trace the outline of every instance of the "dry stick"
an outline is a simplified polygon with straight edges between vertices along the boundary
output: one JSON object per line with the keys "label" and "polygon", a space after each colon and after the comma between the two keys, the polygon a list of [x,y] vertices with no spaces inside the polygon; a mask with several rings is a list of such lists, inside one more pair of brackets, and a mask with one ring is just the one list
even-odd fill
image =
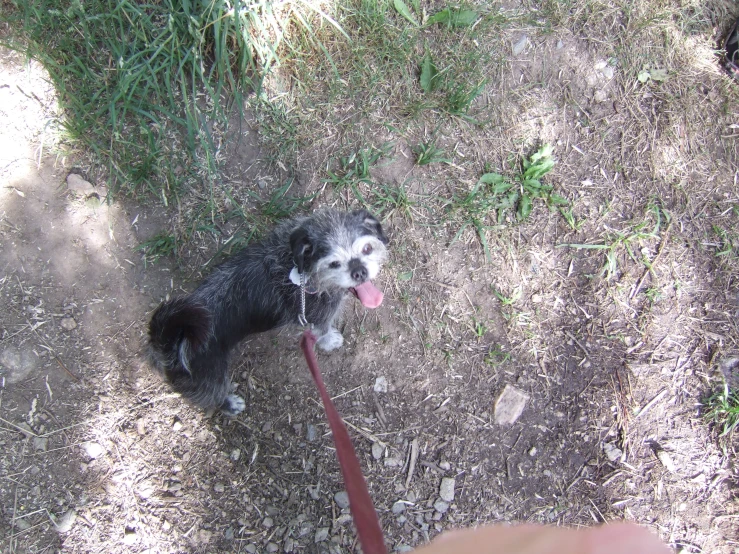
{"label": "dry stick", "polygon": [[418,453],[419,449],[418,444],[418,439],[417,437],[412,440],[411,445],[410,461],[409,466],[407,477],[405,483],[405,488],[408,489],[414,473],[416,464],[418,457]]}
{"label": "dry stick", "polygon": [[592,359],[591,359],[588,351],[584,345],[572,334],[568,331],[565,330],[565,334],[570,338],[581,348],[585,355],[588,360],[592,363]]}
{"label": "dry stick", "polygon": [[670,222],[667,227],[661,241],[656,255],[654,259],[648,267],[646,267],[641,277],[629,297],[630,300],[634,298],[639,292],[648,274],[653,271],[662,254],[670,232],[671,222]]}

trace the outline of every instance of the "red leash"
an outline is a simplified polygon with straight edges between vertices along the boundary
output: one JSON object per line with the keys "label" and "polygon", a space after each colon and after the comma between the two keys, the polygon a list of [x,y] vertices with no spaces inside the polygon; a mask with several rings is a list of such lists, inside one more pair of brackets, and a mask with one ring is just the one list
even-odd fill
{"label": "red leash", "polygon": [[300,340],[300,344],[315,382],[319,390],[333,436],[337,455],[349,499],[351,513],[356,527],[359,540],[363,554],[387,554],[386,548],[380,524],[354,449],[347,430],[339,414],[336,410],[324,385],[313,348],[318,338],[307,328]]}

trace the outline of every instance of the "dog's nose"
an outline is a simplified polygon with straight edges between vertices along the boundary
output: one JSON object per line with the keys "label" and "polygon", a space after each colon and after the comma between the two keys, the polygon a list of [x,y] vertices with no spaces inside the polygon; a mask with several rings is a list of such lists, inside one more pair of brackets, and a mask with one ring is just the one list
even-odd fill
{"label": "dog's nose", "polygon": [[366,268],[360,261],[356,259],[352,259],[349,263],[349,269],[352,279],[358,283],[361,283],[367,280],[368,272]]}

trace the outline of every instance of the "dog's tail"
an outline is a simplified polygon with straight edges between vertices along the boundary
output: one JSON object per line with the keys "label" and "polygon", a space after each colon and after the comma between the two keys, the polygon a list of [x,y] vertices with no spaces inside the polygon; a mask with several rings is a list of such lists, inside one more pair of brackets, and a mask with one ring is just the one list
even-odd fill
{"label": "dog's tail", "polygon": [[212,322],[211,314],[206,307],[188,297],[182,297],[161,304],[155,311],[150,321],[149,328],[149,356],[156,368],[166,374],[176,373],[184,371],[190,375],[190,367],[189,362],[191,355],[207,342],[211,334]]}

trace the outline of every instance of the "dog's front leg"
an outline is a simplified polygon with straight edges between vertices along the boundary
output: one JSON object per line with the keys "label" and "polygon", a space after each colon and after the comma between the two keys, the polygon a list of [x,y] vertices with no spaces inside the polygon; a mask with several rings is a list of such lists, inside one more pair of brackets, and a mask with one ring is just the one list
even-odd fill
{"label": "dog's front leg", "polygon": [[329,352],[335,350],[342,346],[344,341],[343,337],[339,331],[331,324],[329,324],[324,327],[320,327],[317,329],[319,336],[316,344],[322,351]]}

